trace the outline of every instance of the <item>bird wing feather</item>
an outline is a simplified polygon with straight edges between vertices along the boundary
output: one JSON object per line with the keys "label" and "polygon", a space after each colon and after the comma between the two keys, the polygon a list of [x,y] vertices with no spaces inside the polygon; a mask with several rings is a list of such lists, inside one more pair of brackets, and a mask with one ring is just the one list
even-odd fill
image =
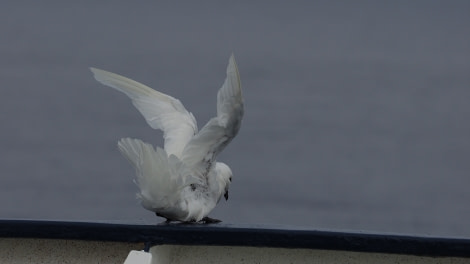
{"label": "bird wing feather", "polygon": [[164,139],[164,148],[168,155],[174,155],[180,157],[186,145],[197,132],[197,123],[192,113],[188,112],[180,101],[170,96],[155,90],[143,84],[117,74],[94,68],[90,68],[94,75],[95,79],[105,85],[113,88],[126,94],[132,101],[134,105],[144,117],[147,122],[152,128],[162,130]]}
{"label": "bird wing feather", "polygon": [[231,141],[237,134],[241,125],[241,121],[243,117],[244,111],[243,99],[239,74],[235,59],[232,53],[227,69],[227,76],[221,88],[219,89],[217,97],[217,116],[210,119],[206,125],[188,142],[183,151],[181,160],[189,167],[197,173],[199,177],[207,176],[207,173],[211,167],[217,156]]}

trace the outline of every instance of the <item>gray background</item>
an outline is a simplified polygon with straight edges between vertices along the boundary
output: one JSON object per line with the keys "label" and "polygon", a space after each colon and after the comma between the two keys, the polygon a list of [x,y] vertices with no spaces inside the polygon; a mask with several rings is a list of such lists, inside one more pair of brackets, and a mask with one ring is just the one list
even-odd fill
{"label": "gray background", "polygon": [[230,223],[296,225],[310,228],[470,237],[469,177],[470,167],[470,1],[411,1],[271,1],[172,3],[149,1],[20,1],[2,4],[0,11],[0,156],[0,218],[43,219],[156,223],[163,221],[141,207],[135,199],[136,188],[132,181],[134,171],[117,150],[116,141],[122,137],[137,137],[161,146],[161,133],[150,129],[125,96],[96,82],[87,68],[92,66],[109,70],[132,78],[180,99],[197,118],[200,127],[215,114],[216,93],[224,79],[228,57],[234,52],[240,68],[247,112],[240,133],[218,159],[229,164],[235,173],[228,202],[221,202],[211,215]]}

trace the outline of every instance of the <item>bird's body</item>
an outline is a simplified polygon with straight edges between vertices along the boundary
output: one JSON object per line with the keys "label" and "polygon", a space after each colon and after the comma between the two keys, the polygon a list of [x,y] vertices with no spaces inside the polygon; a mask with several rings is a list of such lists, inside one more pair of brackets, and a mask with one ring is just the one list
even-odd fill
{"label": "bird's body", "polygon": [[181,221],[188,222],[205,220],[222,196],[228,197],[228,190],[232,176],[232,172],[226,164],[216,161],[217,156],[236,135],[240,127],[244,109],[240,81],[237,67],[232,54],[227,69],[227,77],[217,96],[217,116],[213,118],[199,131],[194,116],[186,110],[179,100],[122,76],[98,69],[91,68],[97,80],[103,84],[125,93],[132,101],[134,105],[142,114],[152,128],[162,130],[165,141],[164,148],[154,148],[151,144],[145,143],[138,139],[123,138],[118,143],[119,150],[126,157],[136,170],[136,183],[140,190],[137,195],[143,207],[170,221]]}

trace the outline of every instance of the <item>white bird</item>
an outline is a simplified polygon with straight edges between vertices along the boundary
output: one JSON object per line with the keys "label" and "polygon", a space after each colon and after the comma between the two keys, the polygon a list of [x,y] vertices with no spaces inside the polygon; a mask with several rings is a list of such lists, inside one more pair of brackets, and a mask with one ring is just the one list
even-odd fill
{"label": "white bird", "polygon": [[226,164],[216,161],[217,155],[226,147],[239,131],[244,111],[242,93],[238,69],[232,53],[227,69],[227,76],[217,95],[217,116],[210,119],[206,125],[198,132],[197,123],[192,113],[188,112],[179,100],[155,90],[147,86],[117,74],[94,68],[90,68],[96,80],[126,94],[152,128],[162,130],[164,139],[164,149],[153,146],[138,139],[124,138],[118,142],[119,149],[123,156],[134,166],[136,173],[135,181],[140,190],[137,196],[141,201],[143,207],[170,221],[197,222],[220,222],[220,220],[207,217],[223,195],[228,200],[228,191],[232,178],[232,171]]}

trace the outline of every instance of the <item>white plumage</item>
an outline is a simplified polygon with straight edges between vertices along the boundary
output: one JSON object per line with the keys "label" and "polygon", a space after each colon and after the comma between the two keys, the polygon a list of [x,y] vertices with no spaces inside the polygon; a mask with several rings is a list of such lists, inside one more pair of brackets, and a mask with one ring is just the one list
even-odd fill
{"label": "white plumage", "polygon": [[140,190],[138,196],[143,207],[169,220],[185,221],[218,221],[207,217],[223,195],[228,199],[228,190],[231,180],[232,172],[226,164],[216,161],[217,156],[238,133],[243,115],[243,101],[239,74],[233,54],[229,60],[225,82],[217,94],[217,116],[209,120],[207,124],[198,132],[197,124],[193,115],[187,111],[180,101],[170,96],[157,91],[147,86],[117,74],[94,68],[90,68],[96,80],[126,94],[152,128],[162,130],[164,139],[164,149],[158,147],[155,149],[151,144],[145,143],[138,139],[123,138],[117,143],[121,152],[136,169],[136,182]]}

